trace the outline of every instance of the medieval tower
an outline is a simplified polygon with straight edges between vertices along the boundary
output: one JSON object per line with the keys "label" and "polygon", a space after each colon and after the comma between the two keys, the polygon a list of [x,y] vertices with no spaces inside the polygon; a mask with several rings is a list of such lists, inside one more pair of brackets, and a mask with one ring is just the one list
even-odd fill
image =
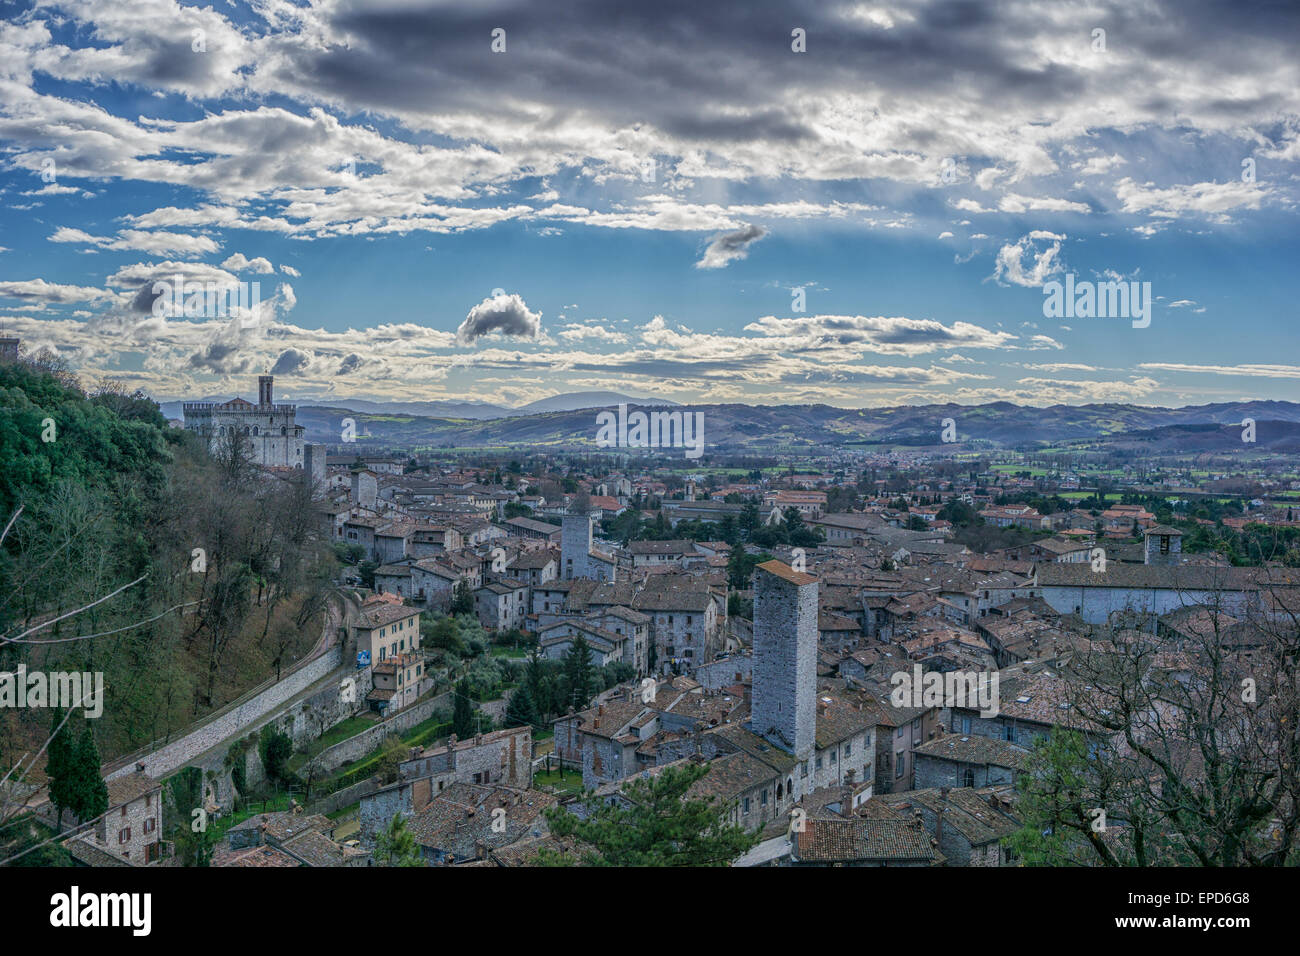
{"label": "medieval tower", "polygon": [[773,560],[757,565],[754,574],[753,641],[751,729],[804,761],[813,754],[816,732],[816,674],[818,639],[818,578],[795,570],[781,561]]}

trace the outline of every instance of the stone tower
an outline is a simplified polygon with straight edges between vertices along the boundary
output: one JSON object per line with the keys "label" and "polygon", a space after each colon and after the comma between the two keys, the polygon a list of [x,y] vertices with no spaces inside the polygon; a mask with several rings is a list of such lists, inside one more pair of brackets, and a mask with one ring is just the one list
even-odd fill
{"label": "stone tower", "polygon": [[757,565],[754,574],[753,638],[751,730],[804,760],[810,757],[814,748],[816,725],[816,674],[818,639],[818,579],[812,575],[795,571],[782,561],[773,560]]}
{"label": "stone tower", "polygon": [[591,518],[589,514],[576,515],[568,514],[562,517],[561,554],[561,579],[568,580],[578,577],[589,577],[588,568],[588,559],[592,549],[593,538]]}
{"label": "stone tower", "polygon": [[258,403],[260,407],[265,407],[273,405],[273,376],[269,375],[263,375],[258,377],[259,395],[259,399]]}
{"label": "stone tower", "polygon": [[1181,563],[1181,543],[1182,533],[1179,529],[1167,526],[1156,525],[1144,530],[1145,549],[1144,563],[1150,565],[1177,565]]}

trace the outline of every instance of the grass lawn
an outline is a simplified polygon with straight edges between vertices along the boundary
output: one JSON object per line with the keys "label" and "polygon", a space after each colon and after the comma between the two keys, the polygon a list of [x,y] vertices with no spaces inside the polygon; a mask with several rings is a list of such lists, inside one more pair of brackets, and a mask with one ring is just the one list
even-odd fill
{"label": "grass lawn", "polygon": [[212,843],[216,844],[222,841],[227,830],[255,815],[266,812],[287,811],[290,807],[291,796],[287,793],[281,793],[262,801],[250,801],[240,810],[232,814],[227,814],[219,819],[210,822],[208,829],[212,835]]}
{"label": "grass lawn", "polygon": [[311,742],[304,753],[294,753],[288,762],[288,768],[295,772],[311,759],[329,747],[355,736],[374,726],[381,719],[378,714],[368,712],[348,718],[329,730],[321,737]]}
{"label": "grass lawn", "polygon": [[360,802],[343,807],[326,815],[333,820],[337,820],[352,813],[359,811]]}
{"label": "grass lawn", "polygon": [[535,772],[533,776],[533,787],[545,787],[550,788],[561,794],[579,794],[583,792],[581,772],[573,769],[561,770],[557,768],[550,773],[540,772]]}
{"label": "grass lawn", "polygon": [[501,657],[511,659],[526,659],[529,655],[529,650],[522,648],[517,648],[495,645],[491,647],[489,656],[496,657]]}

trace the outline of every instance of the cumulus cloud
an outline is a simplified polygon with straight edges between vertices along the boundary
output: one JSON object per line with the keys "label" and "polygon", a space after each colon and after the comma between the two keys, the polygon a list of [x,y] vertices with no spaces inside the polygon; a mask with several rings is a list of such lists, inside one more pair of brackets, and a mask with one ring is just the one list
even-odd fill
{"label": "cumulus cloud", "polygon": [[531,311],[519,294],[507,294],[503,292],[486,299],[471,309],[457,331],[457,341],[463,345],[469,345],[486,335],[500,335],[516,338],[536,340],[541,336],[541,313]]}
{"label": "cumulus cloud", "polygon": [[254,258],[250,260],[241,253],[236,252],[221,263],[222,268],[228,269],[234,272],[251,272],[261,274],[273,274],[274,269],[270,261],[263,257]]}
{"label": "cumulus cloud", "polygon": [[311,356],[304,351],[294,348],[288,348],[282,352],[270,370],[270,374],[277,375],[290,375],[305,369],[311,364]]}
{"label": "cumulus cloud", "polygon": [[[1063,236],[1041,231],[1035,231],[1010,244],[1003,245],[996,256],[994,278],[999,282],[1028,287],[1040,286],[1053,274],[1061,269],[1059,257]],[[1051,245],[1040,252],[1034,243],[1050,239]],[[1030,259],[1031,265],[1025,266],[1026,257]]]}
{"label": "cumulus cloud", "polygon": [[741,260],[747,257],[750,246],[768,235],[768,230],[761,226],[750,224],[736,230],[714,236],[701,258],[696,264],[696,268],[707,269],[723,268],[733,261]]}

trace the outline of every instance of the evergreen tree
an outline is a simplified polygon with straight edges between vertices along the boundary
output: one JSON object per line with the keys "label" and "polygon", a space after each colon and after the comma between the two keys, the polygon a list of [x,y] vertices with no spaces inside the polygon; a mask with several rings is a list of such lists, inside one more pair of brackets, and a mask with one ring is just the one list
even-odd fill
{"label": "evergreen tree", "polygon": [[571,704],[576,710],[585,707],[592,695],[594,688],[594,671],[590,648],[584,637],[578,635],[563,658],[566,704]]}
{"label": "evergreen tree", "polygon": [[[574,838],[583,845],[582,862],[595,866],[728,866],[757,843],[760,835],[728,822],[729,808],[711,799],[689,798],[686,793],[709,771],[706,764],[669,767],[652,779],[637,778],[625,787],[626,803],[591,799],[586,804],[586,815],[581,819],[566,808],[554,807],[545,811],[553,835]],[[543,865],[570,865],[573,860],[544,849],[536,860]]]}
{"label": "evergreen tree", "polygon": [[74,748],[71,763],[71,770],[74,804],[69,806],[83,823],[103,815],[108,810],[108,789],[101,775],[101,761],[90,725],[87,721]]}
{"label": "evergreen tree", "polygon": [[46,774],[49,780],[48,790],[50,799],[56,810],[56,826],[61,826],[62,814],[64,810],[73,808],[76,799],[71,776],[75,743],[72,737],[72,729],[66,725],[60,728],[65,712],[61,708],[54,711],[51,729],[51,738],[47,750]]}
{"label": "evergreen tree", "polygon": [[529,687],[525,682],[513,692],[507,705],[505,716],[505,726],[510,727],[518,727],[522,726],[539,727],[540,723]]}
{"label": "evergreen tree", "polygon": [[472,591],[467,581],[460,579],[453,588],[453,594],[450,609],[451,615],[474,614],[474,600]]}
{"label": "evergreen tree", "polygon": [[525,673],[525,684],[528,688],[536,712],[540,721],[544,721],[553,712],[551,697],[546,674],[538,648],[534,647],[528,661]]}
{"label": "evergreen tree", "polygon": [[400,814],[395,814],[388,826],[376,836],[376,844],[373,856],[376,863],[382,866],[417,867],[425,865],[418,846]]}
{"label": "evergreen tree", "polygon": [[473,736],[476,731],[477,723],[472,702],[469,696],[470,687],[467,679],[463,678],[456,685],[453,711],[452,730],[458,738],[463,739]]}

